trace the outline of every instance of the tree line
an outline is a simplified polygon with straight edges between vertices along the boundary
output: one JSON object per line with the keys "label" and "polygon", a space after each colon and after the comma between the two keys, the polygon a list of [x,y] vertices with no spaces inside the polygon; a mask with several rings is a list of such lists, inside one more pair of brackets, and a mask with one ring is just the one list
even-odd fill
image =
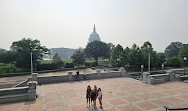
{"label": "tree line", "polygon": [[[98,65],[98,61],[99,59],[105,61],[110,61],[110,65],[114,66],[115,67],[127,67],[134,70],[139,69],[142,64],[146,69],[148,66],[148,55],[150,54],[151,68],[161,67],[161,64],[165,64],[165,65],[174,67],[178,67],[183,64],[184,65],[188,65],[188,62],[183,60],[184,56],[188,58],[188,44],[184,44],[180,42],[173,42],[165,49],[164,53],[158,53],[157,51],[153,50],[152,44],[148,41],[146,42],[140,47],[135,44],[132,45],[132,47],[126,47],[125,49],[120,45],[119,44],[115,46],[113,43],[107,43],[100,41],[94,41],[87,44],[85,49],[81,50],[77,50],[71,57],[72,61],[72,63],[68,63],[64,64],[64,63],[61,59],[58,54],[55,54],[55,55],[52,60],[53,62],[49,64],[41,64],[42,57],[46,54],[50,54],[50,50],[44,46],[41,45],[39,40],[35,40],[23,38],[21,40],[13,42],[11,46],[9,51],[2,49],[0,49],[0,63],[6,63],[6,64],[10,63],[15,64],[16,67],[20,68],[29,69],[31,66],[31,51],[33,56],[33,64],[34,68],[38,70],[55,69],[59,69],[63,65],[68,68],[76,66],[84,65],[87,66],[96,66]],[[96,61],[93,63],[88,63],[87,64],[86,59],[91,59]]]}

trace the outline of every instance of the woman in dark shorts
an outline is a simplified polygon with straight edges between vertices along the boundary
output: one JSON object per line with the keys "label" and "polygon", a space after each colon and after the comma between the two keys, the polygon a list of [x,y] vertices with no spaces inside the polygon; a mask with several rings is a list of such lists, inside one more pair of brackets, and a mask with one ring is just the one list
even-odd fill
{"label": "woman in dark shorts", "polygon": [[98,95],[98,91],[96,86],[95,84],[93,91],[92,90],[93,94],[93,98],[92,96],[93,99],[94,107],[96,107],[96,100]]}
{"label": "woman in dark shorts", "polygon": [[[87,105],[86,103],[87,107],[90,107],[90,103],[91,99],[90,101],[91,95],[91,87],[88,85],[86,93]],[[88,106],[88,102],[89,100],[89,104]]]}

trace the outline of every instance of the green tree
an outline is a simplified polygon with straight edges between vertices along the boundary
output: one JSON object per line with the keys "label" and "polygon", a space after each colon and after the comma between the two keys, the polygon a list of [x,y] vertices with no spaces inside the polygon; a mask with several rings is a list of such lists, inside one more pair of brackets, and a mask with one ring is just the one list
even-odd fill
{"label": "green tree", "polygon": [[6,52],[6,50],[1,48],[0,49],[0,54]]}
{"label": "green tree", "polygon": [[156,67],[155,61],[156,59],[156,51],[153,50],[152,45],[149,41],[148,41],[144,43],[141,48],[141,60],[142,60],[141,64],[143,64],[146,69],[148,66],[148,62],[149,52],[150,54],[150,66],[152,67]]}
{"label": "green tree", "polygon": [[129,64],[131,60],[130,55],[130,50],[132,50],[128,47],[127,46],[124,50],[123,58],[123,62],[124,66],[126,65],[130,65]]}
{"label": "green tree", "polygon": [[122,46],[118,44],[113,50],[111,54],[111,65],[115,67],[119,67],[123,66],[123,60],[122,62],[124,53],[123,48]]}
{"label": "green tree", "polygon": [[16,60],[16,52],[14,51],[6,51],[0,54],[1,56],[0,55],[1,61],[1,62],[6,64],[10,63],[14,63]]}
{"label": "green tree", "polygon": [[49,53],[49,51],[45,46],[41,46],[40,41],[36,39],[37,40],[33,40],[29,38],[28,39],[24,38],[22,40],[16,41],[12,43],[11,49],[16,52],[17,57],[16,55],[15,59],[16,57],[16,67],[20,68],[24,68],[28,69],[32,66],[30,65],[31,63],[31,59],[30,61],[31,57],[31,50],[33,55],[33,57],[32,55],[33,59],[33,65],[35,68],[36,64],[38,64],[42,59],[43,55]]}
{"label": "green tree", "polygon": [[1,49],[0,47],[0,63],[4,63],[4,53],[7,51],[5,49]]}
{"label": "green tree", "polygon": [[95,61],[98,62],[98,59],[99,57],[106,58],[110,55],[109,54],[110,49],[106,43],[99,41],[94,41],[89,43],[88,43],[84,51],[86,55],[86,57],[90,58],[94,58]]}
{"label": "green tree", "polygon": [[61,68],[62,65],[64,64],[59,55],[56,53],[53,57],[52,62],[53,60],[53,62],[59,70],[60,67]]}
{"label": "green tree", "polygon": [[175,57],[168,58],[166,62],[166,65],[172,67],[179,67],[180,65],[180,59],[179,58],[174,56]]}
{"label": "green tree", "polygon": [[183,43],[181,42],[172,42],[167,48],[166,46],[165,53],[165,57],[168,58],[175,56],[177,57],[179,52],[181,49],[183,45]]}
{"label": "green tree", "polygon": [[106,58],[109,58],[109,62],[110,60],[110,58],[112,51],[115,47],[116,46],[112,43],[109,43],[107,44],[109,48],[110,48],[108,57]]}
{"label": "green tree", "polygon": [[154,64],[155,64],[155,67],[161,67],[162,64],[166,61],[165,54],[163,53],[157,53],[156,56]]}
{"label": "green tree", "polygon": [[85,59],[85,55],[83,51],[79,50],[77,50],[71,57],[72,60],[74,65],[75,65],[79,66],[84,64],[86,60]]}
{"label": "green tree", "polygon": [[141,52],[139,47],[135,44],[134,43],[128,54],[129,65],[134,69],[136,69],[140,68],[141,64],[142,64],[141,61]]}
{"label": "green tree", "polygon": [[[185,44],[179,52],[178,56],[182,63],[184,63],[185,65],[188,66],[188,60],[187,61],[184,61],[184,59],[183,58],[186,57],[188,59],[188,44]],[[185,63],[184,62],[185,62]]]}

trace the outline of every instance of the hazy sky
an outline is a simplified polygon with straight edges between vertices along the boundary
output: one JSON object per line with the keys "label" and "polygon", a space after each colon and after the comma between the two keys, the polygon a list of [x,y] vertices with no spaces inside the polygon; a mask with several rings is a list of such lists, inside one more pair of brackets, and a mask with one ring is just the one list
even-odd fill
{"label": "hazy sky", "polygon": [[146,41],[150,41],[152,44],[154,49],[158,51],[163,51],[171,42],[176,41],[180,41],[184,43],[188,43],[188,0],[0,0],[0,48],[9,49],[13,41],[21,40],[21,38],[29,38],[41,40],[41,44],[51,48],[61,47],[72,48],[85,47],[88,41],[89,36],[92,32],[94,23],[96,26],[96,30],[100,37],[102,41],[107,42],[111,42],[115,44],[115,45],[120,44],[125,48],[127,46],[131,47],[135,43],[140,46]]}

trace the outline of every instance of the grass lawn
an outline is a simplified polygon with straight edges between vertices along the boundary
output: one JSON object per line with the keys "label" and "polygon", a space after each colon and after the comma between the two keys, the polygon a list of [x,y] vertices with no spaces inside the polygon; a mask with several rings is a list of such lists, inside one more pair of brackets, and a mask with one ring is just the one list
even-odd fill
{"label": "grass lawn", "polygon": [[20,72],[25,72],[29,71],[25,69],[21,69],[14,66],[14,64],[6,64],[0,63],[0,74],[4,74],[9,72],[10,73],[14,73],[14,67],[15,69],[15,73]]}
{"label": "grass lawn", "polygon": [[[4,74],[9,72],[10,73],[14,73],[14,67],[15,69],[15,73],[22,72],[29,72],[30,70],[23,69],[15,67],[14,64],[6,64],[0,63],[0,74]],[[109,65],[109,61],[99,61],[101,60],[98,61],[99,65]],[[42,60],[41,63],[44,64],[52,63],[52,60]],[[71,60],[63,60],[65,64],[66,63],[70,63],[73,61]],[[85,61],[89,63],[96,62],[94,60],[87,60]],[[83,65],[79,66],[75,66],[75,68],[79,67],[83,67]],[[64,68],[63,66],[62,68]]]}
{"label": "grass lawn", "polygon": [[[44,64],[52,63],[52,60],[42,60],[41,63]],[[63,60],[65,64],[66,63],[71,63],[73,61],[71,60]],[[92,62],[96,62],[93,60],[87,60],[85,61],[91,63]]]}

